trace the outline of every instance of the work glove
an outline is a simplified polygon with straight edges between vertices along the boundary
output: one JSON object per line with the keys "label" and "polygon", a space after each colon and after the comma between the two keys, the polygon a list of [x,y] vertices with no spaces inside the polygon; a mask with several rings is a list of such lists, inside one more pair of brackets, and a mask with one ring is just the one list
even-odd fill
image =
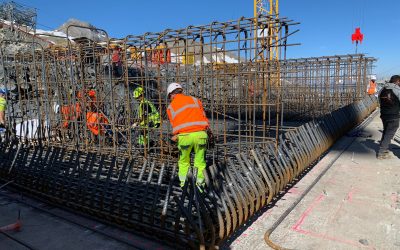
{"label": "work glove", "polygon": [[132,124],[131,129],[135,129],[138,125],[139,124],[135,122],[135,123]]}
{"label": "work glove", "polygon": [[171,137],[171,141],[176,142],[178,141],[178,135],[174,135]]}

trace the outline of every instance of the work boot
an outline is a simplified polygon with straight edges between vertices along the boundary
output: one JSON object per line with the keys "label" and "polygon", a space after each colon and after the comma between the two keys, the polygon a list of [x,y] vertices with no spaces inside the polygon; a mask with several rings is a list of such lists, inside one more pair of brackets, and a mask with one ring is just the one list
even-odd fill
{"label": "work boot", "polygon": [[390,154],[388,150],[383,150],[385,151],[379,151],[378,154],[377,159],[381,160],[384,159],[388,159],[390,158]]}

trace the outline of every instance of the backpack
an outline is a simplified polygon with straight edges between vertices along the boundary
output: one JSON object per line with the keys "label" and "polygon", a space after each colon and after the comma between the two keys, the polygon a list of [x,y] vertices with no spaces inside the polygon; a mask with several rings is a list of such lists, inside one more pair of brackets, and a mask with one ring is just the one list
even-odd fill
{"label": "backpack", "polygon": [[379,100],[380,106],[384,108],[388,108],[393,107],[396,103],[396,101],[397,97],[396,97],[391,89],[383,88],[379,95]]}

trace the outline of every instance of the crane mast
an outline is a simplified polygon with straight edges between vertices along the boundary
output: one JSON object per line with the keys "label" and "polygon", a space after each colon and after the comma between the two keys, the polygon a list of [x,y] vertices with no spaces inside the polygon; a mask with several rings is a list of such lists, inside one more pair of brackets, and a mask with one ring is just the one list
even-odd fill
{"label": "crane mast", "polygon": [[[279,49],[278,45],[279,37],[279,29],[272,25],[268,25],[267,33],[266,35],[264,30],[263,34],[257,34],[255,43],[261,43],[261,49],[257,53],[261,60],[269,59],[270,60],[279,60]],[[257,20],[260,15],[266,16],[267,15],[273,16],[274,18],[278,18],[279,0],[254,0],[254,16],[256,23],[255,32],[258,32],[259,29]],[[268,51],[264,51],[266,46]],[[268,43],[267,47],[264,43]],[[265,55],[267,52],[267,56]]]}
{"label": "crane mast", "polygon": [[254,15],[255,17],[261,14],[264,15],[274,15],[278,16],[279,2],[279,0],[254,0]]}

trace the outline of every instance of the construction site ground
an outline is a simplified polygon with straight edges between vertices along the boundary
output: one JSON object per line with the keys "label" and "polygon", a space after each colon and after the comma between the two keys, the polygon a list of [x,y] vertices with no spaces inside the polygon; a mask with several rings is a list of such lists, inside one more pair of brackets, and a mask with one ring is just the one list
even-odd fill
{"label": "construction site ground", "polygon": [[369,124],[360,131],[341,138],[331,149],[303,178],[290,188],[272,205],[262,211],[239,232],[222,247],[226,249],[269,249],[264,237],[267,230],[274,229],[269,238],[275,245],[288,249],[400,249],[400,142],[397,134],[390,147],[392,151],[390,159],[378,160],[376,156],[382,132],[382,123],[379,117],[379,111],[376,111]]}
{"label": "construction site ground", "polygon": [[57,207],[39,201],[9,190],[3,188],[0,192],[0,227],[9,226],[13,225],[18,219],[18,214],[20,214],[21,228],[18,230],[8,230],[2,233],[0,229],[0,250],[23,250],[28,249],[32,250],[57,249],[86,250],[90,249],[103,250],[113,249],[166,250],[171,249],[153,240],[120,229]]}
{"label": "construction site ground", "polygon": [[[398,140],[392,141],[391,148],[393,152],[391,159],[379,160],[375,158],[382,130],[382,124],[377,110],[367,126],[358,132],[342,137],[331,149],[309,172],[272,204],[261,211],[221,247],[225,249],[269,249],[264,238],[266,231],[277,224],[270,237],[271,242],[284,248],[297,249],[400,249],[400,144]],[[9,231],[5,234],[0,234],[0,249],[154,249],[169,249],[157,242],[129,233],[23,196],[4,187],[0,192],[0,227],[14,223],[17,219],[20,210],[22,226],[21,231]],[[288,215],[277,225],[285,213]]]}

